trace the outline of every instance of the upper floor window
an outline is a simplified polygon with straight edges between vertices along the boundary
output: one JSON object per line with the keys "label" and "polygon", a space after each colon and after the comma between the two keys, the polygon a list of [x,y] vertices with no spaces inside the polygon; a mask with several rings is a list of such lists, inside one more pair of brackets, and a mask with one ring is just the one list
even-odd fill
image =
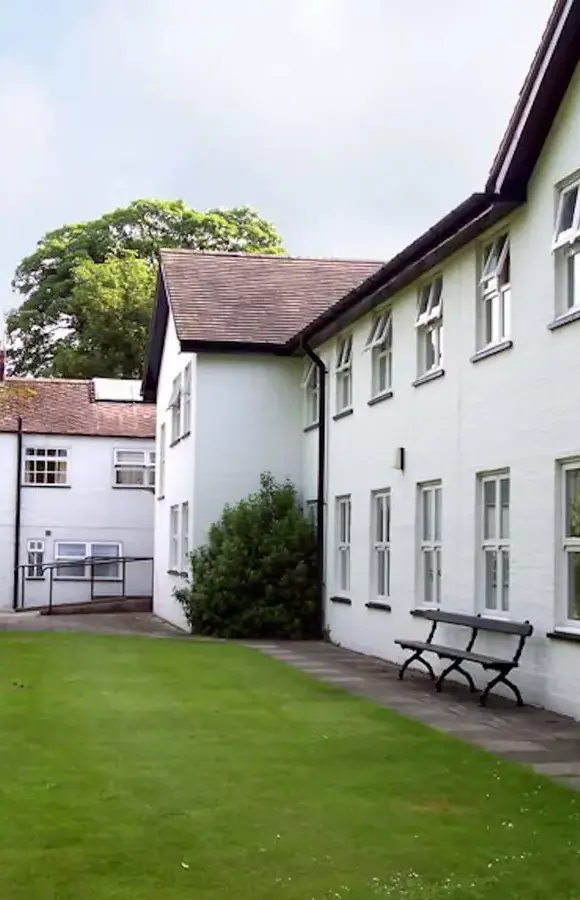
{"label": "upper floor window", "polygon": [[166,449],[166,427],[163,422],[160,427],[159,438],[159,467],[158,490],[158,497],[163,498],[165,491],[165,471]]}
{"label": "upper floor window", "polygon": [[319,369],[311,360],[306,366],[304,378],[302,384],[304,390],[305,402],[305,426],[308,427],[318,424],[319,420],[319,396],[320,398]]}
{"label": "upper floor window", "polygon": [[175,443],[182,435],[181,422],[182,380],[180,372],[173,380],[171,393],[168,408],[171,412],[171,443]]}
{"label": "upper floor window", "polygon": [[416,325],[418,345],[418,377],[442,368],[443,348],[443,275],[438,275],[430,282],[422,286],[419,292]]}
{"label": "upper floor window", "polygon": [[510,335],[511,305],[510,246],[509,235],[504,234],[483,247],[482,270],[480,284],[479,349],[507,340]]}
{"label": "upper floor window", "polygon": [[497,475],[485,476],[480,481],[482,520],[481,524],[482,550],[483,604],[486,611],[495,612],[507,612],[509,608],[510,564],[510,483],[509,472]]}
{"label": "upper floor window", "polygon": [[555,255],[556,265],[556,315],[563,315],[573,309],[580,308],[580,180],[562,188],[559,195],[554,235],[552,248]]}
{"label": "upper floor window", "polygon": [[155,451],[124,449],[115,449],[114,454],[114,483],[116,487],[132,488],[155,487]]}
{"label": "upper floor window", "polygon": [[192,365],[190,361],[184,368],[183,377],[183,415],[182,432],[184,436],[190,433],[191,429],[191,407],[192,385]]}
{"label": "upper floor window", "polygon": [[24,485],[48,486],[68,486],[68,473],[69,451],[65,448],[26,447],[24,454],[24,466],[23,481]]}
{"label": "upper floor window", "polygon": [[336,380],[336,414],[351,409],[352,405],[352,335],[348,335],[339,342],[337,349],[335,370]]}
{"label": "upper floor window", "polygon": [[373,321],[365,349],[371,352],[371,398],[379,397],[391,390],[392,366],[392,315],[390,310],[382,313]]}

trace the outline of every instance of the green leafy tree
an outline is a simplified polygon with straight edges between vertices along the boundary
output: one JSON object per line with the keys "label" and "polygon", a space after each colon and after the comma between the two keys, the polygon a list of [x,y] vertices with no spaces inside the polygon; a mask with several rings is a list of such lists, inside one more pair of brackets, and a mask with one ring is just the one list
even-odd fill
{"label": "green leafy tree", "polygon": [[191,585],[175,592],[194,633],[233,639],[252,638],[307,638],[317,636],[317,543],[313,524],[305,518],[299,504],[296,490],[290,482],[277,483],[270,474],[263,474],[259,490],[234,506],[226,506],[220,520],[211,527],[207,544],[195,549],[191,555]]}
{"label": "green leafy tree", "polygon": [[[245,207],[197,212],[179,201],[135,200],[128,207],[118,209],[90,222],[68,225],[47,233],[39,242],[34,253],[22,260],[15,273],[12,286],[23,298],[22,304],[7,317],[7,330],[10,346],[10,369],[13,374],[65,376],[73,372],[80,378],[99,374],[92,366],[99,360],[95,328],[85,338],[83,330],[88,328],[92,313],[89,293],[78,288],[83,281],[82,263],[110,264],[111,257],[142,260],[154,268],[157,251],[165,246],[218,251],[281,254],[283,250],[281,239],[273,227],[252,210]],[[130,350],[124,363],[118,347],[116,374],[130,376],[135,374],[135,359],[140,352],[143,362],[143,343]],[[139,302],[124,304],[121,295],[114,303],[109,289],[107,305],[125,309],[129,315],[128,332],[133,330],[135,308]],[[100,277],[94,268],[84,281],[103,284],[110,280],[110,269]],[[101,350],[106,351],[111,334],[107,330],[102,334]],[[134,268],[136,282],[141,271],[127,262],[127,270]],[[125,327],[125,320],[118,320],[118,327]],[[148,313],[153,301],[150,295]]]}

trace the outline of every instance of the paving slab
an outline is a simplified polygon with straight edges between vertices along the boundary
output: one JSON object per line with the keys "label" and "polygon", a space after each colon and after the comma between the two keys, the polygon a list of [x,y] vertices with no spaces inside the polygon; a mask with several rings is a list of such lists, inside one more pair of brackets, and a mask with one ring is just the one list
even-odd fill
{"label": "paving slab", "polygon": [[538,774],[555,779],[573,790],[580,790],[580,723],[550,711],[527,707],[517,708],[509,698],[492,694],[487,707],[480,707],[477,697],[459,683],[447,682],[441,694],[433,691],[433,682],[419,671],[409,671],[403,681],[398,680],[398,667],[388,661],[377,659],[337,647],[327,642],[270,642],[266,643],[252,642],[250,646],[313,677],[374,701],[402,715],[414,719],[502,757],[533,767]]}

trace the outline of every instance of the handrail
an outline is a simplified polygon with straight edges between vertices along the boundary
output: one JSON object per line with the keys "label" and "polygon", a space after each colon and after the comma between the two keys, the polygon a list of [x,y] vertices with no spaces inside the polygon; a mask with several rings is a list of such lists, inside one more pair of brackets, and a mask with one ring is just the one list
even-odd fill
{"label": "handrail", "polygon": [[[20,608],[25,609],[25,586],[26,582],[25,571],[32,568],[41,573],[40,578],[44,577],[45,572],[49,571],[49,591],[48,614],[52,613],[53,604],[54,570],[69,567],[78,567],[79,565],[90,566],[90,578],[83,577],[79,578],[80,583],[84,580],[90,582],[90,601],[94,600],[95,567],[113,563],[121,563],[121,578],[110,579],[122,583],[122,591],[120,596],[125,596],[126,590],[126,567],[128,563],[141,562],[154,564],[154,556],[122,556],[118,557],[96,556],[90,556],[71,560],[64,560],[47,562],[40,566],[27,563],[19,564],[15,570],[15,574],[20,580]],[[151,596],[153,593],[153,564],[152,573]]]}

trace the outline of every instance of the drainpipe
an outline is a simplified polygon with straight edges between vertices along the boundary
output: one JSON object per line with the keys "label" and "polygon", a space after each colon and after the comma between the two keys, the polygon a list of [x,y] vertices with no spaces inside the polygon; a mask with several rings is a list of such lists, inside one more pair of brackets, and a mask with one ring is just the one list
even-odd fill
{"label": "drainpipe", "polygon": [[317,500],[317,578],[318,622],[319,637],[323,636],[325,624],[324,585],[325,551],[325,499],[326,465],[326,369],[323,361],[306,342],[301,342],[301,348],[317,368],[319,385],[319,412],[318,445]]}
{"label": "drainpipe", "polygon": [[14,566],[13,595],[12,606],[15,611],[18,606],[19,577],[20,571],[19,567],[20,559],[21,527],[21,513],[22,497],[21,482],[22,446],[23,441],[22,436],[22,419],[19,415],[17,422],[17,446],[15,510],[14,533]]}

